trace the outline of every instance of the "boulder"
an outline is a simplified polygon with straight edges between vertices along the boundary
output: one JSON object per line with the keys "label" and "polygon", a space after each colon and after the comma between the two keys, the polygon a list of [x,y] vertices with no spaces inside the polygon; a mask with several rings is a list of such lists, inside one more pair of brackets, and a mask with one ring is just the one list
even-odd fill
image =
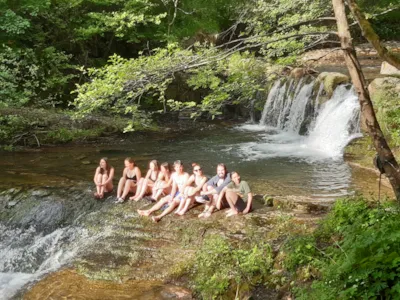
{"label": "boulder", "polygon": [[389,62],[383,61],[381,67],[380,74],[387,75],[400,75],[400,70],[388,63]]}
{"label": "boulder", "polygon": [[400,102],[400,78],[392,77],[384,77],[382,78],[377,78],[375,79],[369,84],[368,89],[371,97],[373,101],[385,100],[380,98],[387,98],[390,96],[387,94],[391,94],[391,97],[396,97],[397,94],[397,100],[399,100]]}
{"label": "boulder", "polygon": [[319,86],[322,82],[324,86],[324,90],[328,99],[332,96],[333,92],[335,89],[339,84],[348,83],[350,82],[350,78],[348,76],[341,73],[335,72],[324,72],[320,73],[316,80],[316,84]]}
{"label": "boulder", "polygon": [[304,68],[294,68],[290,73],[290,77],[298,79],[302,77],[307,74],[306,69]]}

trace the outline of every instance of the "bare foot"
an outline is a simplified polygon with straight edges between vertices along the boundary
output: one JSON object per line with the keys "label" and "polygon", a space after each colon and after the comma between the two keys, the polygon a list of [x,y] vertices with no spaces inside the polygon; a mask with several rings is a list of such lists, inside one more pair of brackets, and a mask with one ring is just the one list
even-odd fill
{"label": "bare foot", "polygon": [[184,211],[177,212],[178,215],[183,216],[185,213],[185,211]]}
{"label": "bare foot", "polygon": [[96,191],[94,194],[94,197],[97,199],[99,199],[99,195]]}
{"label": "bare foot", "polygon": [[173,213],[179,215],[180,215],[180,210],[177,210]]}
{"label": "bare foot", "polygon": [[230,214],[232,211],[232,209],[228,209],[230,210],[225,211],[225,214]]}
{"label": "bare foot", "polygon": [[130,198],[129,196],[129,200],[135,200],[135,196],[131,196]]}
{"label": "bare foot", "polygon": [[161,218],[154,216],[152,217],[152,221],[156,223],[160,221],[161,219]]}
{"label": "bare foot", "polygon": [[207,218],[211,216],[212,212],[210,211],[208,211],[204,213],[204,218]]}
{"label": "bare foot", "polygon": [[227,217],[231,217],[235,215],[238,215],[238,212],[233,210],[230,210],[232,211],[225,216]]}
{"label": "bare foot", "polygon": [[104,194],[102,193],[98,195],[99,200],[100,199],[103,199],[104,198]]}

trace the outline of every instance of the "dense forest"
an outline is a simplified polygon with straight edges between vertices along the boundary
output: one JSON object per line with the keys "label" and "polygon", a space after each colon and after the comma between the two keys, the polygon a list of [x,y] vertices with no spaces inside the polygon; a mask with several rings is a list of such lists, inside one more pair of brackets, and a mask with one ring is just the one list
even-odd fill
{"label": "dense forest", "polygon": [[[144,0],[136,1],[102,0],[62,1],[23,1],[2,1],[0,18],[1,94],[0,103],[1,109],[34,109],[38,108],[64,110],[78,117],[94,113],[127,117],[128,121],[122,128],[129,131],[151,126],[153,114],[174,110],[190,109],[193,118],[202,114],[214,116],[221,113],[221,107],[229,103],[246,105],[254,98],[257,92],[263,90],[270,79],[279,75],[278,69],[286,65],[296,66],[302,64],[296,59],[307,50],[339,46],[331,1],[288,1],[284,0],[264,1],[195,1],[160,1]],[[398,20],[400,12],[394,1],[365,1],[358,1],[361,10],[382,40],[398,40],[400,30]],[[12,139],[31,127],[30,122],[17,115],[7,117],[3,115],[1,121],[3,125],[10,125],[11,129],[1,131],[1,140]],[[359,26],[351,26],[356,42],[365,42]],[[200,91],[200,97],[188,97],[187,91]],[[178,83],[185,90],[176,92],[172,87]]]}

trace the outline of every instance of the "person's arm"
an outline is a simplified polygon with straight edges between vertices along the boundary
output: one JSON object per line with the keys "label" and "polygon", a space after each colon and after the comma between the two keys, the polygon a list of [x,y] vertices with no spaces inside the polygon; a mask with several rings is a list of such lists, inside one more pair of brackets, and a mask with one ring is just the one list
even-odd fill
{"label": "person's arm", "polygon": [[141,178],[142,177],[140,168],[139,167],[135,167],[136,181],[138,182]]}
{"label": "person's arm", "polygon": [[253,196],[251,192],[247,194],[249,195],[248,196],[247,205],[245,209],[244,211],[243,209],[243,214],[245,214],[249,213],[252,207],[252,204]]}
{"label": "person's arm", "polygon": [[171,176],[172,182],[172,187],[170,195],[171,195],[172,199],[173,199],[176,193],[177,189],[177,185],[175,180],[174,179],[174,175]]}
{"label": "person's arm", "polygon": [[189,175],[187,172],[184,176],[184,182],[182,188],[182,192],[183,194],[185,190],[188,185]]}
{"label": "person's arm", "polygon": [[[195,180],[195,179],[194,175],[191,175],[188,179],[187,181],[186,179],[186,184],[184,185],[183,189],[185,192],[186,187],[191,185]],[[185,196],[187,196],[186,194]]]}
{"label": "person's arm", "polygon": [[96,178],[97,176],[100,172],[100,167],[97,167],[95,173],[93,180],[95,184],[96,185],[100,185],[96,182]]}
{"label": "person's arm", "polygon": [[113,180],[114,174],[114,168],[112,168],[110,169],[110,173],[108,177],[108,179],[101,185],[105,186],[111,181]]}
{"label": "person's arm", "polygon": [[194,188],[194,193],[198,193],[197,192],[202,190],[203,185],[206,183],[207,179],[205,176],[200,183],[199,185]]}
{"label": "person's arm", "polygon": [[219,194],[218,197],[216,204],[216,208],[219,209],[221,209],[221,205],[222,199],[224,196],[228,188],[226,187],[224,187]]}
{"label": "person's arm", "polygon": [[147,172],[146,177],[145,175],[145,180],[149,179],[151,175],[151,171],[152,172],[150,168]]}

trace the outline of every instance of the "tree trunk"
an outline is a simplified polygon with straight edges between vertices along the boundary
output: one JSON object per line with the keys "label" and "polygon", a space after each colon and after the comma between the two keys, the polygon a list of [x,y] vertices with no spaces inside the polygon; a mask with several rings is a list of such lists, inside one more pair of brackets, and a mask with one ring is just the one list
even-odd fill
{"label": "tree trunk", "polygon": [[390,52],[386,47],[381,44],[379,36],[375,32],[370,23],[364,16],[357,5],[354,0],[346,0],[353,15],[360,27],[363,35],[373,46],[377,51],[378,55],[384,60],[395,67],[400,69],[400,56],[398,56],[394,53]]}
{"label": "tree trunk", "polygon": [[361,121],[363,129],[371,136],[374,146],[383,165],[386,175],[390,182],[397,199],[400,201],[400,172],[398,164],[394,157],[392,152],[384,136],[377,120],[367,88],[367,85],[354,49],[345,10],[344,0],[332,0],[333,7],[338,29],[338,33],[346,64],[348,69],[355,89],[358,95],[361,109]]}

